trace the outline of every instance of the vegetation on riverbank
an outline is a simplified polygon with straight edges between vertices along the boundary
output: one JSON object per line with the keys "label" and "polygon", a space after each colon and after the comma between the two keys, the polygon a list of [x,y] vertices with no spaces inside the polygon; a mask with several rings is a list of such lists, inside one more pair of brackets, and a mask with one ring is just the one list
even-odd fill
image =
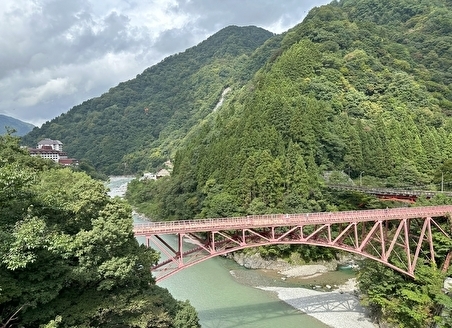
{"label": "vegetation on riverbank", "polygon": [[[376,262],[368,260],[364,262],[365,266],[358,272],[359,288],[363,291],[361,303],[367,307],[372,317],[390,327],[405,327],[409,328],[432,327],[438,327],[447,328],[452,327],[452,298],[449,292],[443,290],[443,283],[446,275],[433,264],[420,264],[416,269],[416,280],[399,274],[393,270]],[[449,250],[451,245],[449,240]]]}
{"label": "vegetation on riverbank", "polygon": [[96,181],[83,173],[60,167],[51,161],[31,157],[26,150],[20,149],[18,138],[0,135],[0,327],[130,327],[199,327],[196,311],[188,302],[175,301],[166,289],[156,286],[148,268],[158,259],[157,253],[151,249],[139,245],[132,232],[131,207],[118,198],[110,198],[102,182]]}

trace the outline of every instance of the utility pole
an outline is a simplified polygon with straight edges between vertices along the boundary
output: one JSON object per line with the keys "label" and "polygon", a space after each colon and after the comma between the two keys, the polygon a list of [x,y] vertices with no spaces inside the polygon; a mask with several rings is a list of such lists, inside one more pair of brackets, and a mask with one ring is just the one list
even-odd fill
{"label": "utility pole", "polygon": [[360,180],[359,180],[360,182],[360,186],[362,186],[362,176],[364,172],[365,171],[361,171],[360,174]]}
{"label": "utility pole", "polygon": [[441,184],[441,192],[445,191],[444,190],[444,175],[442,171]]}

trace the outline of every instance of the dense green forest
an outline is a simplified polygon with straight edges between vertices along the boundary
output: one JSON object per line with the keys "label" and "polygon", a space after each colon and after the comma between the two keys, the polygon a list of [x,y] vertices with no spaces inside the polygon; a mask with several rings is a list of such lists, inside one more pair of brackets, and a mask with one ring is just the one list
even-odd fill
{"label": "dense green forest", "polygon": [[[263,213],[313,211],[342,208],[347,205],[333,207],[324,188],[326,171],[345,172],[352,180],[361,177],[366,184],[379,186],[439,189],[442,180],[449,189],[452,178],[452,128],[450,68],[452,52],[438,49],[441,45],[449,47],[449,31],[438,23],[451,18],[450,2],[393,1],[382,8],[376,1],[340,1],[312,10],[304,21],[283,35],[279,42],[279,49],[242,89],[233,91],[220,111],[204,120],[178,150],[174,158],[174,169],[171,179],[141,183],[153,185],[142,202],[153,208],[147,212],[157,219],[181,219]],[[427,58],[433,51],[438,59],[434,61]]]}
{"label": "dense green forest", "polygon": [[[268,213],[290,213],[375,208],[402,205],[381,202],[369,195],[329,190],[328,183],[359,181],[366,185],[399,188],[452,189],[452,3],[448,0],[342,0],[311,10],[303,22],[279,36],[255,27],[227,27],[197,46],[170,57],[146,70],[134,79],[120,84],[101,96],[87,101],[30,133],[21,140],[23,144],[33,145],[43,137],[59,138],[73,157],[86,159],[106,174],[138,173],[159,168],[168,158],[175,164],[171,176],[156,180],[132,181],[126,196],[132,205],[156,220],[172,220]],[[428,262],[419,266],[419,275],[415,281],[374,263],[366,263],[359,276],[363,300],[377,320],[384,321],[395,327],[451,327],[452,298],[441,290],[441,282],[452,271],[442,272]],[[261,249],[264,255],[287,257],[295,251],[304,261],[327,260],[337,256],[332,250],[293,246]],[[452,248],[451,240],[438,240],[438,265]],[[416,204],[452,204],[451,199],[441,195],[431,200],[421,200]],[[230,87],[223,105],[215,110],[222,92]]]}
{"label": "dense green forest", "polygon": [[27,151],[20,148],[18,138],[7,135],[0,137],[0,327],[154,327],[178,327],[194,328],[199,327],[197,315],[194,308],[187,302],[175,301],[167,290],[156,286],[148,268],[159,259],[156,252],[139,244],[133,235],[131,209],[123,200],[110,198],[103,183],[89,178],[86,174],[58,166],[52,162],[30,156]]}
{"label": "dense green forest", "polygon": [[[208,117],[188,135],[174,157],[174,168],[171,176],[156,180],[134,181],[129,188],[126,198],[141,211],[158,220],[171,220],[269,213],[290,213],[372,208],[403,205],[383,203],[372,197],[354,193],[338,193],[327,189],[328,183],[362,181],[367,185],[400,188],[423,188],[440,190],[441,181],[446,189],[451,187],[452,175],[452,54],[451,41],[452,3],[445,1],[424,1],[396,0],[383,3],[372,0],[342,0],[312,10],[304,21],[273,41],[278,45],[258,72],[241,88],[234,88],[221,110]],[[451,326],[450,312],[452,301],[441,289],[446,274],[428,264],[420,266],[418,279],[413,281],[375,263],[366,263],[360,274],[360,286],[364,301],[376,318],[397,327]],[[334,258],[335,252],[307,247],[284,247],[260,250],[265,255],[288,257],[291,252],[298,252],[304,261]],[[451,198],[440,196],[430,200],[421,200],[418,204],[452,204]],[[440,248],[444,248],[438,259],[440,264],[452,246],[450,240],[443,240]]]}
{"label": "dense green forest", "polygon": [[[67,152],[77,159],[85,159],[94,165],[96,169],[108,174],[128,174],[157,168],[169,158],[190,129],[201,121],[213,111],[224,89],[233,84],[248,80],[262,64],[266,60],[266,56],[253,55],[253,51],[274,34],[258,27],[242,27],[230,26],[218,32],[200,44],[181,53],[168,57],[156,65],[150,67],[133,79],[120,84],[99,97],[86,101],[29,133],[22,140],[22,144],[34,147],[44,136],[62,141]],[[264,55],[270,53],[274,43],[270,42],[265,48]]]}

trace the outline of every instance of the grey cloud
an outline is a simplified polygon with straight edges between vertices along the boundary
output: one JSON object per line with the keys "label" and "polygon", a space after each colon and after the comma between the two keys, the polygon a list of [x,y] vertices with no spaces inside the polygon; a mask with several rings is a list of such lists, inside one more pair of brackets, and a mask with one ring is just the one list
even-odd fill
{"label": "grey cloud", "polygon": [[178,0],[179,5],[177,10],[195,15],[199,13],[203,13],[198,20],[198,24],[205,29],[210,29],[215,25],[217,30],[226,25],[257,25],[265,28],[282,19],[284,25],[288,28],[295,24],[300,22],[310,9],[316,5],[325,4],[330,1],[314,0],[309,1],[289,0],[280,1],[266,0],[257,1],[253,0],[235,0],[215,1],[193,0]]}
{"label": "grey cloud", "polygon": [[[229,25],[256,25],[278,33],[300,22],[312,6],[328,3],[324,0],[311,0],[307,1],[293,0],[179,0],[167,8],[167,2],[150,3],[144,0],[111,0],[107,1],[85,0],[70,1],[64,0],[4,0],[11,6],[3,6],[12,10],[0,12],[0,112],[38,125],[59,115],[85,100],[101,94],[122,81],[128,80],[169,55],[180,52],[199,43],[219,30]],[[178,23],[151,14],[160,12],[164,15],[170,14]],[[164,27],[148,20],[153,17]],[[153,12],[153,5],[164,5]]]}
{"label": "grey cloud", "polygon": [[[73,5],[79,1],[59,1],[46,2],[41,11],[35,11],[29,16],[25,13],[14,12],[15,20],[21,20],[24,32],[21,40],[11,40],[11,44],[6,46],[12,50],[8,53],[0,54],[0,75],[5,75],[16,69],[23,69],[29,66],[34,70],[41,65],[52,66],[66,64],[82,63],[106,53],[115,53],[131,49],[141,48],[143,43],[151,41],[146,34],[130,27],[130,21],[127,16],[112,12],[101,21],[96,22],[88,10],[87,6]],[[9,18],[12,13],[7,13],[4,17]],[[4,39],[3,43],[8,42]]]}
{"label": "grey cloud", "polygon": [[162,32],[159,36],[154,42],[153,46],[153,50],[157,51],[163,56],[176,53],[181,52],[195,45],[199,40],[199,39],[195,33],[193,26],[187,26],[182,29],[172,29]]}
{"label": "grey cloud", "polygon": [[31,59],[37,54],[43,54],[47,56],[51,56],[51,52],[56,52],[61,45],[55,42],[55,37],[70,26],[75,20],[72,16],[68,14],[68,9],[73,10],[73,5],[66,6],[61,6],[62,10],[57,10],[54,8],[56,2],[44,3],[42,8],[35,7],[30,12],[26,9],[22,10],[17,9],[2,14],[1,20],[3,21],[1,27],[6,30],[2,34],[2,49],[8,49],[8,53],[0,52],[0,75],[5,75],[16,69],[22,69],[26,68]]}

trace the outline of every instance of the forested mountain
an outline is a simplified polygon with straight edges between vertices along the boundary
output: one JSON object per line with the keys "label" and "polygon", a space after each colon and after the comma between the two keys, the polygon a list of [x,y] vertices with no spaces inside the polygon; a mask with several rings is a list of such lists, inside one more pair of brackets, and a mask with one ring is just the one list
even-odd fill
{"label": "forested mountain", "polygon": [[[221,110],[207,118],[186,140],[175,156],[172,176],[154,181],[133,181],[126,196],[132,204],[155,219],[166,220],[237,216],[267,213],[294,213],[366,208],[382,208],[389,205],[363,195],[331,193],[325,186],[327,176],[333,181],[361,181],[372,186],[424,188],[439,189],[440,181],[452,182],[452,1],[390,0],[341,0],[312,10],[303,22],[286,32],[278,39],[269,39],[279,46],[243,88],[233,90]],[[395,327],[451,327],[452,298],[441,291],[443,278],[452,272],[442,272],[431,263],[422,264],[418,270],[418,278],[413,281],[375,263],[367,263],[360,273],[360,285],[364,300],[373,315]],[[333,258],[334,253],[329,249],[283,245],[259,250],[265,255],[309,260]],[[436,238],[439,251],[436,264],[441,266],[452,246],[451,239]],[[419,201],[418,204],[451,203],[451,199],[440,196],[434,199]]]}
{"label": "forested mountain", "polygon": [[345,0],[312,10],[303,22],[284,34],[275,53],[245,87],[232,93],[214,119],[207,120],[177,153],[172,178],[160,184],[153,200],[158,205],[152,213],[155,218],[174,219],[210,216],[225,216],[267,212],[291,212],[324,210],[328,207],[322,188],[324,171],[343,171],[353,179],[364,176],[367,184],[394,187],[438,188],[441,177],[447,182],[452,181],[452,92],[451,3],[444,1],[392,1],[384,5],[372,0]]}
{"label": "forested mountain", "polygon": [[[445,0],[341,0],[312,10],[303,22],[281,35],[275,36],[263,29],[230,27],[219,32],[196,47],[168,58],[129,81],[122,83],[100,97],[87,101],[25,136],[23,142],[31,145],[44,136],[62,140],[67,151],[79,158],[87,158],[108,173],[134,172],[159,165],[169,157],[174,161],[173,175],[154,181],[135,181],[130,185],[127,196],[130,201],[155,219],[165,220],[231,216],[266,213],[285,213],[383,207],[374,199],[360,195],[332,195],[325,186],[327,173],[330,179],[363,180],[367,185],[394,187],[439,188],[439,181],[452,182],[452,2]],[[370,265],[362,271],[361,284],[373,313],[387,316],[396,327],[450,327],[451,298],[440,291],[440,282],[449,272],[442,273],[429,263],[421,264],[419,280],[412,281],[377,266]],[[332,252],[297,246],[296,250],[304,260],[332,258]],[[441,265],[452,246],[451,240],[434,240],[440,244],[436,262]],[[269,250],[268,254],[285,256],[296,249],[286,246]],[[226,87],[232,87],[222,107],[215,111],[215,106]],[[423,203],[451,203],[450,199],[440,196]]]}
{"label": "forested mountain", "polygon": [[16,135],[21,136],[25,135],[26,134],[31,131],[34,127],[34,125],[19,120],[5,115],[0,114],[0,134],[2,135],[6,134],[8,130],[6,129],[12,129],[16,131]]}
{"label": "forested mountain", "polygon": [[[200,44],[181,53],[168,57],[158,64],[150,67],[133,79],[119,84],[100,97],[88,100],[31,132],[23,138],[22,144],[32,146],[45,137],[61,140],[64,144],[66,151],[76,158],[89,160],[97,169],[109,174],[133,173],[158,166],[170,157],[171,153],[185,136],[189,130],[213,111],[223,92],[228,86],[241,81],[247,81],[265,61],[267,56],[252,57],[254,50],[274,35],[262,28],[230,26],[221,30]],[[271,51],[271,44],[267,49],[265,55]]]}

